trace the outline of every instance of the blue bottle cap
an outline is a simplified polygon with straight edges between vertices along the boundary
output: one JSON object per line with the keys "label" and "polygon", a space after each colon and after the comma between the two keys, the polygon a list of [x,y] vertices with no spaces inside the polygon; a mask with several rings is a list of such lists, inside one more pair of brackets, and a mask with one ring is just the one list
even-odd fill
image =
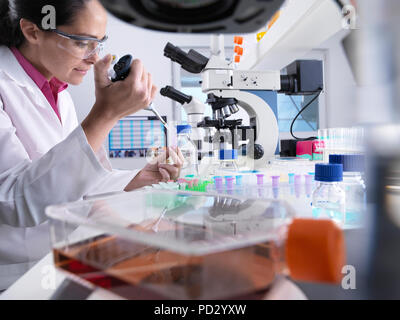
{"label": "blue bottle cap", "polygon": [[192,129],[191,125],[178,125],[177,128],[177,134],[184,133],[189,133],[193,130]]}
{"label": "blue bottle cap", "polygon": [[338,182],[343,181],[343,165],[341,164],[316,164],[315,169],[315,179],[316,181],[325,182]]}
{"label": "blue bottle cap", "polygon": [[348,155],[340,155],[334,154],[336,155],[330,155],[329,160],[330,163],[335,164],[342,164],[343,166],[343,171],[346,172],[364,172],[365,170],[365,156],[363,155],[358,154]]}
{"label": "blue bottle cap", "polygon": [[237,150],[220,150],[219,159],[222,160],[236,160],[238,158],[238,154]]}

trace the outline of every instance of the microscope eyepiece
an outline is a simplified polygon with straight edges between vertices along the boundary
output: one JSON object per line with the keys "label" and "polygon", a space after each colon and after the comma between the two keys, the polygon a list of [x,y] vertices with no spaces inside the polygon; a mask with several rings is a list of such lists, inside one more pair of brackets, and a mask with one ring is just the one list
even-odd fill
{"label": "microscope eyepiece", "polygon": [[191,102],[193,97],[191,96],[189,96],[181,92],[170,86],[165,86],[167,87],[162,88],[160,92],[162,96],[163,96],[167,97],[181,104],[189,103]]}
{"label": "microscope eyepiece", "polygon": [[174,62],[176,62],[181,65],[183,69],[191,73],[198,74],[202,72],[208,63],[209,59],[201,54],[194,50],[190,50],[189,53],[184,52],[183,50],[176,46],[168,42],[164,50],[164,55],[169,58]]}

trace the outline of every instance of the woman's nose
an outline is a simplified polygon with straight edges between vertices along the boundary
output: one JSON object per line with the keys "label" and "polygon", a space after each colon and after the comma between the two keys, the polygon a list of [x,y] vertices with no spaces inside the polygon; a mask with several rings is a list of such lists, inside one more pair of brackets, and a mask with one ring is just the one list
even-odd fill
{"label": "woman's nose", "polygon": [[95,64],[100,60],[99,54],[97,53],[94,54],[86,59],[84,60],[87,62],[94,65]]}

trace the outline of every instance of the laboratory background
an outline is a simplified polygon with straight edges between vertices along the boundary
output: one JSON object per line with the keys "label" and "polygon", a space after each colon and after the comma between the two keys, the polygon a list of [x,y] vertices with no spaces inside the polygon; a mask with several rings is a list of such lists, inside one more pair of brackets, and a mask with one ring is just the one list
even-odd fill
{"label": "laboratory background", "polygon": [[[51,223],[49,238],[53,250],[0,295],[0,299],[132,299],[136,300],[269,299],[400,299],[400,198],[399,167],[400,163],[399,58],[400,3],[395,0],[358,0],[188,1],[156,0],[146,1],[102,1],[108,12],[107,43],[103,52],[115,55],[114,67],[140,58],[158,88],[156,98],[148,108],[120,120],[107,136],[105,147],[113,169],[136,170],[159,156],[169,147],[178,146],[184,158],[179,178],[147,186],[136,191],[101,194],[69,203],[58,203],[45,209]],[[79,124],[88,115],[95,101],[93,74],[91,70],[82,85],[68,87],[76,108]],[[115,77],[121,69],[115,68],[109,74]]]}

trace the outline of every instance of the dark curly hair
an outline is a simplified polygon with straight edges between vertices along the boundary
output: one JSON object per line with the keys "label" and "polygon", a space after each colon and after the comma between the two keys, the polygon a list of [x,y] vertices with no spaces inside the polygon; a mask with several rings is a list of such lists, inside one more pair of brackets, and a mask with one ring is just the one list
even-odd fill
{"label": "dark curly hair", "polygon": [[66,25],[73,23],[76,14],[85,7],[86,3],[92,0],[0,0],[0,45],[11,47],[19,47],[23,43],[25,39],[19,24],[20,19],[24,18],[34,23],[40,28],[44,16],[42,12],[42,8],[47,5],[52,5],[56,10],[56,20],[57,26]]}

